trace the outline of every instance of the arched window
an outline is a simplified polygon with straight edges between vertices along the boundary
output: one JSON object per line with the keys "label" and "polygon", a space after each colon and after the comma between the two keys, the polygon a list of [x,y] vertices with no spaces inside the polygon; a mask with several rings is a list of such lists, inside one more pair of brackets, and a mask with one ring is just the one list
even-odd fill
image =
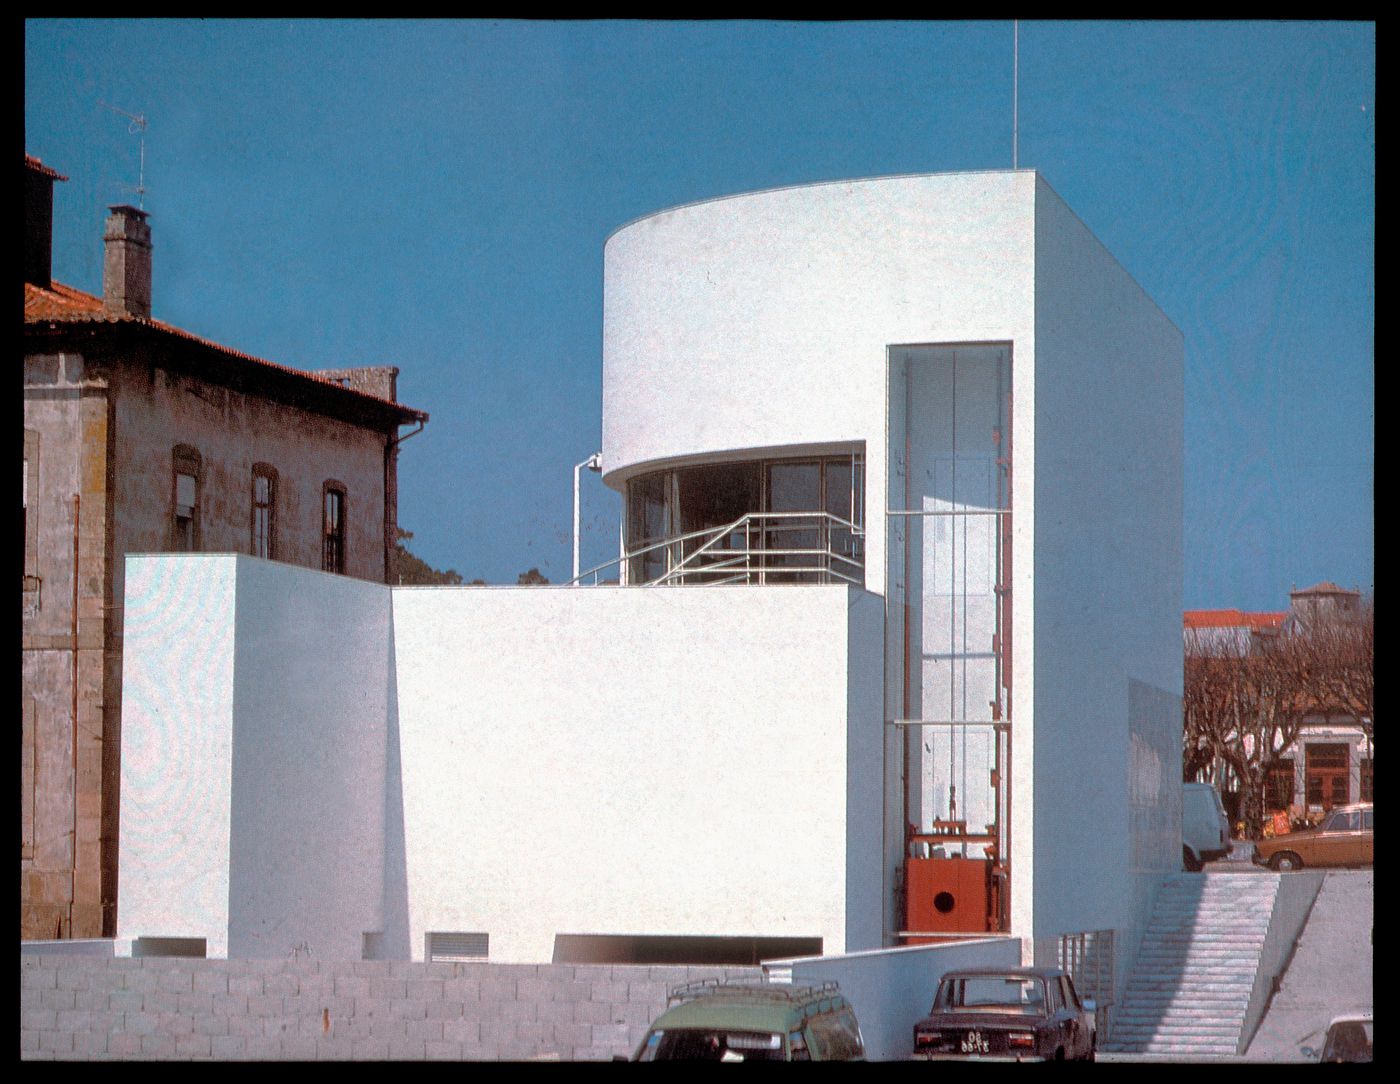
{"label": "arched window", "polygon": [[255,463],[252,468],[250,521],[251,527],[251,552],[254,556],[269,559],[276,559],[276,525],[277,470],[267,463]]}
{"label": "arched window", "polygon": [[343,483],[328,479],[323,486],[323,570],[344,574],[346,565],[346,530],[347,490]]}

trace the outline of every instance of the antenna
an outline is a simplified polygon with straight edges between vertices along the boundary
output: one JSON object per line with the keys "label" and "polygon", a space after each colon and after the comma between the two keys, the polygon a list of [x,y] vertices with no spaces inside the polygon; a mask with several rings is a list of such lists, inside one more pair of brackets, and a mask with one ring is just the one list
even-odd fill
{"label": "antenna", "polygon": [[[144,133],[148,124],[144,114],[137,115],[99,100],[100,105],[114,112],[129,118],[130,122],[128,129],[129,134],[140,134],[140,170],[138,184],[134,189],[138,196],[138,208],[144,210],[144,194],[146,190],[144,184]],[[133,190],[130,186],[123,185],[123,190]]]}
{"label": "antenna", "polygon": [[1018,89],[1019,61],[1019,20],[1013,20],[1013,170],[1018,168]]}

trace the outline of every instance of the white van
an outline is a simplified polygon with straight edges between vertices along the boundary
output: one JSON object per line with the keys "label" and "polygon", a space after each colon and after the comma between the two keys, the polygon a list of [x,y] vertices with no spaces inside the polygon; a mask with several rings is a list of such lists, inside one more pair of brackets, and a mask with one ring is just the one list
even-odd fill
{"label": "white van", "polygon": [[1184,869],[1191,872],[1201,871],[1204,862],[1227,856],[1230,851],[1229,824],[1218,792],[1213,785],[1202,783],[1184,783],[1183,789],[1182,827]]}

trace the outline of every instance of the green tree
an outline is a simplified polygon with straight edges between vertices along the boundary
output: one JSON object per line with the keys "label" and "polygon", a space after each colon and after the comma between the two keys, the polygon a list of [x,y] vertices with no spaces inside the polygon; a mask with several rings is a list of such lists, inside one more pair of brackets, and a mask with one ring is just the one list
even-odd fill
{"label": "green tree", "polygon": [[517,582],[518,585],[548,585],[550,581],[542,575],[536,566],[529,569],[529,570],[518,575]]}
{"label": "green tree", "polygon": [[453,569],[442,571],[436,570],[408,550],[405,543],[413,538],[412,532],[397,527],[396,545],[398,569],[398,582],[402,585],[460,585],[463,581],[461,575]]}

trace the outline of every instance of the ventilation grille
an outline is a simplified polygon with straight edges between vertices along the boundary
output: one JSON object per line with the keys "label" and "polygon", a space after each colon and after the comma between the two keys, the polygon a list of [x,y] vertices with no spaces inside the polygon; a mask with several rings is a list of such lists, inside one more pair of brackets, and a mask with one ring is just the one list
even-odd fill
{"label": "ventilation grille", "polygon": [[427,932],[427,962],[456,962],[486,959],[489,954],[489,934],[484,932]]}

